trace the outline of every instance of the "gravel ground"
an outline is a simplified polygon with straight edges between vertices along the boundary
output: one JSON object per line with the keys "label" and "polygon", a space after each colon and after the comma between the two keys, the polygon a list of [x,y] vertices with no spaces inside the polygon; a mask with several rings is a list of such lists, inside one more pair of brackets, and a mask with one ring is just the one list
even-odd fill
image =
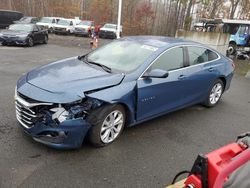
{"label": "gravel ground", "polygon": [[[60,35],[50,34],[49,37],[49,43],[65,47],[74,47],[79,48],[90,49],[90,42],[91,38],[86,37],[82,37],[76,36],[78,37],[71,35]],[[99,39],[99,45],[101,46],[108,43],[112,41],[113,40],[107,39]]]}

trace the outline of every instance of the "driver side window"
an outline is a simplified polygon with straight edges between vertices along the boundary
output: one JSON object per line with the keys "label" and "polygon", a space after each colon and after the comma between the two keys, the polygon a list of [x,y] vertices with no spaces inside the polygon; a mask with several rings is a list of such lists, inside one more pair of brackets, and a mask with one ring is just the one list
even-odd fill
{"label": "driver side window", "polygon": [[151,67],[151,69],[161,69],[167,71],[175,70],[180,68],[184,67],[184,62],[183,58],[184,58],[183,52],[183,48],[182,47],[178,47],[176,48],[175,48],[168,50],[159,57]]}

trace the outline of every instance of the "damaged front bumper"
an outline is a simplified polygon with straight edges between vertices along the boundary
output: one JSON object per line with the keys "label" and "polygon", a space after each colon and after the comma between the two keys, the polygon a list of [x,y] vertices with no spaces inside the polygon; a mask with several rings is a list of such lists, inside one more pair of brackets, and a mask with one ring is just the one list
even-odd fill
{"label": "damaged front bumper", "polygon": [[83,119],[75,119],[73,120],[67,120],[56,126],[52,126],[44,125],[46,124],[40,122],[35,124],[33,127],[29,128],[24,127],[20,121],[19,120],[20,126],[21,128],[36,141],[51,147],[59,149],[73,149],[80,148],[85,137],[88,131],[91,126],[88,122]]}
{"label": "damaged front bumper", "polygon": [[96,103],[87,101],[82,105],[90,105],[83,107],[77,103],[70,107],[68,111],[60,105],[51,103],[46,103],[35,101],[20,94],[21,93],[16,93],[15,95],[16,117],[22,129],[36,141],[44,144],[54,148],[63,149],[71,149],[80,148],[89,129],[90,129],[91,125],[90,123],[86,121],[86,114],[85,109],[89,108]]}

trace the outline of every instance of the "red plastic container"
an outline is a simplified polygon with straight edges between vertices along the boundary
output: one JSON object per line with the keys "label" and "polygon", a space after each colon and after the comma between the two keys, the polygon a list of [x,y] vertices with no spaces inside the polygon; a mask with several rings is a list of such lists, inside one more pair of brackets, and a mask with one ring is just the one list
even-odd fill
{"label": "red plastic container", "polygon": [[[250,149],[247,149],[241,145],[237,143],[234,143],[227,145],[209,153],[205,156],[207,159],[207,182],[208,188],[222,188],[229,175],[241,166],[248,162],[250,159]],[[200,175],[190,175],[185,182],[185,187],[202,188],[202,181],[203,181]]]}

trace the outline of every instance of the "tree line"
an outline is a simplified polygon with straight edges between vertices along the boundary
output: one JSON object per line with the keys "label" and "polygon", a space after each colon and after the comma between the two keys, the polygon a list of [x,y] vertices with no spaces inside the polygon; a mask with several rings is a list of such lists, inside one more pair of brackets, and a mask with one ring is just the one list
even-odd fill
{"label": "tree line", "polygon": [[[181,29],[190,30],[193,22],[197,21],[201,18],[227,18],[231,19],[235,18],[240,19],[250,19],[250,5],[249,0],[123,0],[122,13],[122,17],[123,33],[130,35],[144,34],[161,35],[166,35],[173,36],[177,29]],[[70,18],[79,17],[82,19],[90,19],[99,24],[103,24],[107,22],[116,23],[117,21],[117,16],[118,0],[0,0],[0,9],[18,10],[29,16],[35,16],[39,17],[46,16],[54,16]]]}

